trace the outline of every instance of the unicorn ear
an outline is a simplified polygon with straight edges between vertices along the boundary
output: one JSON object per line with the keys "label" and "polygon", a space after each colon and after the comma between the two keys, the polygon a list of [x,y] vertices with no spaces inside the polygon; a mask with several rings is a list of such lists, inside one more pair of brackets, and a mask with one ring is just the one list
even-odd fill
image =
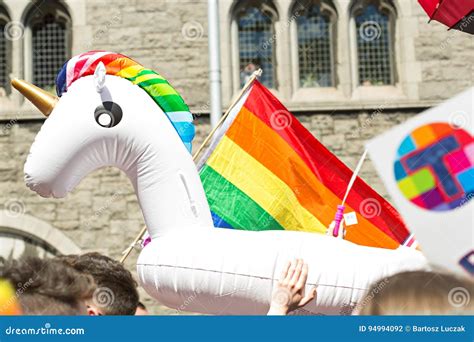
{"label": "unicorn ear", "polygon": [[94,73],[94,81],[96,88],[96,92],[100,93],[105,85],[106,68],[102,61],[97,66]]}

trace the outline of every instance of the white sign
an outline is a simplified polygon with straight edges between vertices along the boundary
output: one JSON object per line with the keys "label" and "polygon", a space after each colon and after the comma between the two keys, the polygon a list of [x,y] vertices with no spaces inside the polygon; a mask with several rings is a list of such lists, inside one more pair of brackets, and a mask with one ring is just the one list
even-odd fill
{"label": "white sign", "polygon": [[474,150],[473,129],[474,87],[436,107],[430,109],[368,142],[367,148],[377,170],[399,211],[410,229],[415,235],[423,252],[432,263],[460,272],[474,276],[474,242],[473,238],[474,216]]}
{"label": "white sign", "polygon": [[358,223],[356,212],[350,212],[343,215],[344,219],[345,225],[348,226],[354,225]]}

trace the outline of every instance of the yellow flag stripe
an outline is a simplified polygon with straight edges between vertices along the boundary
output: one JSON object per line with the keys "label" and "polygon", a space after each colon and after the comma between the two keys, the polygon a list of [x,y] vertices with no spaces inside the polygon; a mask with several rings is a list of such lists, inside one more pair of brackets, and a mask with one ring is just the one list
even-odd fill
{"label": "yellow flag stripe", "polygon": [[[292,190],[279,178],[247,153],[230,139],[224,136],[216,149],[208,161],[207,164],[251,198],[267,212],[282,226],[287,230],[311,231],[323,233],[326,231],[326,227],[314,216],[305,208],[301,206]],[[240,163],[232,163],[233,160],[238,160]]]}

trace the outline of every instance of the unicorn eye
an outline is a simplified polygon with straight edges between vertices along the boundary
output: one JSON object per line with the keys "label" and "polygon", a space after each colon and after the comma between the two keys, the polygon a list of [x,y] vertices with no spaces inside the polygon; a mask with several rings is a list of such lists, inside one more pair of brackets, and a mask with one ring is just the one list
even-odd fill
{"label": "unicorn eye", "polygon": [[99,125],[103,127],[110,128],[115,126],[121,121],[122,117],[122,111],[121,107],[117,104],[113,102],[103,102],[102,105],[98,106],[95,110],[94,116],[96,121]]}

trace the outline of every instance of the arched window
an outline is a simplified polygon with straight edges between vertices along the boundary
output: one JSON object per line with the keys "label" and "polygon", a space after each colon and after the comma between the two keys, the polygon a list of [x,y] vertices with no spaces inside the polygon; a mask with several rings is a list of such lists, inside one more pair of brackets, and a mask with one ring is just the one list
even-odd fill
{"label": "arched window", "polygon": [[396,83],[394,40],[396,15],[395,10],[390,0],[360,0],[355,2],[352,12],[354,20],[356,33],[357,57],[358,85],[365,86],[392,85]]}
{"label": "arched window", "polygon": [[0,260],[19,259],[23,257],[34,257],[47,258],[65,254],[76,254],[82,252],[78,246],[59,230],[52,226],[48,223],[26,214],[21,214],[7,210],[0,210]]}
{"label": "arched window", "polygon": [[35,238],[8,231],[3,231],[2,227],[0,227],[0,243],[3,247],[0,251],[0,259],[8,260],[29,257],[49,258],[54,257],[60,254],[57,250],[49,245],[45,242]]}
{"label": "arched window", "polygon": [[265,86],[272,88],[276,88],[276,78],[275,37],[274,22],[277,17],[276,11],[270,1],[262,0],[241,1],[237,6],[234,13],[234,20],[236,21],[238,30],[238,43],[240,74],[240,83],[242,87],[246,82],[254,70],[258,68],[263,68],[263,73],[260,80]]}
{"label": "arched window", "polygon": [[10,27],[8,26],[10,21],[7,13],[5,9],[0,6],[0,97],[4,96],[9,93],[10,89],[10,85],[9,78],[11,63],[11,42],[12,38],[9,34]]}
{"label": "arched window", "polygon": [[305,1],[297,1],[294,7],[292,19],[295,19],[297,30],[299,83],[300,87],[334,87],[336,83],[334,66],[335,64],[335,25],[337,17],[336,12],[329,0],[307,0]]}
{"label": "arched window", "polygon": [[45,2],[40,0],[30,11],[27,17],[26,22],[31,34],[31,77],[34,84],[44,89],[50,90],[54,88],[55,80],[57,73],[70,56],[71,44],[71,22],[70,17],[65,7],[58,2],[52,1]]}

